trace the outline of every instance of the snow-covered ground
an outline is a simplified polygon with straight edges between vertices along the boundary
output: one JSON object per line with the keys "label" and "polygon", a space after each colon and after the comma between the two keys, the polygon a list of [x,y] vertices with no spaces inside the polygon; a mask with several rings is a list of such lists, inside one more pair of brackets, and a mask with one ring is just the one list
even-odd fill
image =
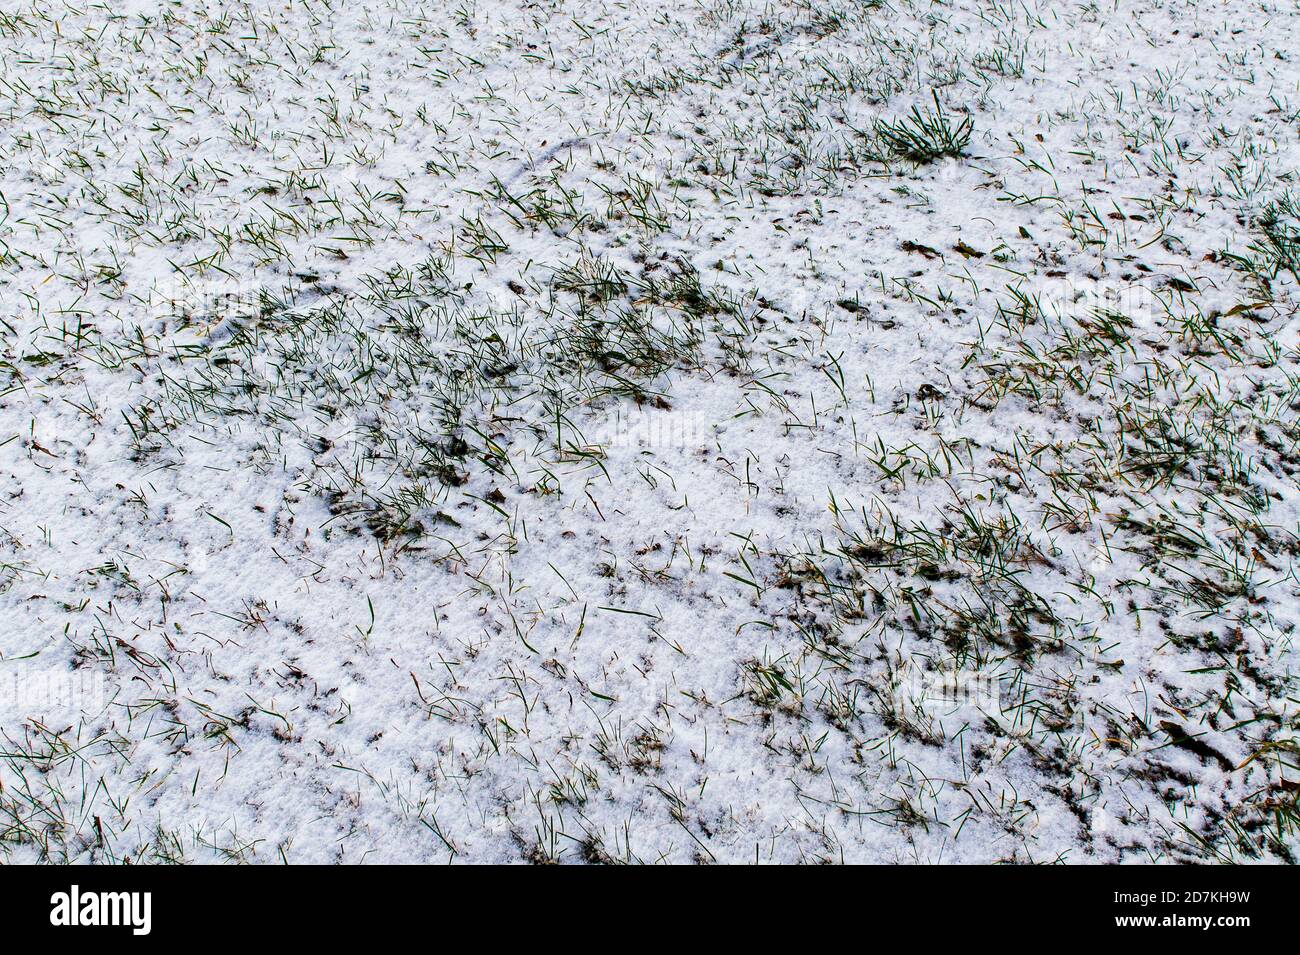
{"label": "snow-covered ground", "polygon": [[1300,616],[1300,365],[1297,276],[1300,265],[1300,9],[1292,2],[920,0],[288,0],[68,3],[4,0],[0,23],[0,857],[15,861],[349,862],[1291,861],[1300,844],[1295,626]]}

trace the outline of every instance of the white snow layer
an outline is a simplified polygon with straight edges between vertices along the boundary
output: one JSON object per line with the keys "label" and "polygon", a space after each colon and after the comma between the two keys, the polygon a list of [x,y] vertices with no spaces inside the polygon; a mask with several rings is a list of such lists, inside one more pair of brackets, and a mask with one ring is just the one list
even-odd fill
{"label": "white snow layer", "polygon": [[[877,0],[551,0],[33,3],[0,9],[0,812],[0,854],[13,861],[480,862],[940,862],[1289,861],[1295,849],[1297,541],[1296,165],[1300,124],[1297,6],[1282,2],[1137,0],[1091,3]],[[933,155],[899,142],[906,132],[935,137]],[[945,678],[967,682],[951,700],[929,692]]]}

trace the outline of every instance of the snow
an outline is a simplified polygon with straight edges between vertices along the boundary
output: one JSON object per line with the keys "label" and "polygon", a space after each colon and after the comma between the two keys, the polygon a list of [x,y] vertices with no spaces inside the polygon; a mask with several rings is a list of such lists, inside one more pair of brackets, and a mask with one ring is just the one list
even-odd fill
{"label": "snow", "polygon": [[[542,1],[137,2],[80,9],[40,1],[0,11],[0,319],[4,324],[0,430],[0,731],[0,852],[15,861],[474,862],[992,862],[1291,861],[1295,779],[1296,275],[1269,258],[1267,215],[1294,190],[1300,93],[1295,6],[1241,1],[1124,0],[1103,4]],[[964,155],[920,163],[876,154],[873,129],[935,106],[974,125]],[[1001,697],[939,704],[917,698],[918,678],[945,668],[1000,678]],[[1094,307],[1123,315],[1103,329]]]}

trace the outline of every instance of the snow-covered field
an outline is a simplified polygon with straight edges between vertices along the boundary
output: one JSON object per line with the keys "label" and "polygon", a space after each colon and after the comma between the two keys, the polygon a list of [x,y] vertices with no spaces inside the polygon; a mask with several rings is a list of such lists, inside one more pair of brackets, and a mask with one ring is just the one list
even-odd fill
{"label": "snow-covered field", "polygon": [[1291,861],[1300,846],[1300,727],[1295,626],[1300,618],[1300,291],[1300,10],[1294,2],[924,0],[191,0],[96,3],[2,0],[0,31],[0,860],[101,862],[1014,862]]}

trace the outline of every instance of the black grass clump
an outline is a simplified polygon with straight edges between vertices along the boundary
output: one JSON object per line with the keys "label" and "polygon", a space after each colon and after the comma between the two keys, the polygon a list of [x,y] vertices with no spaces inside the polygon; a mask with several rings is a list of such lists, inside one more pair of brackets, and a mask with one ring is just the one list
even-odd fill
{"label": "black grass clump", "polygon": [[922,164],[946,157],[962,156],[973,132],[973,121],[966,115],[956,124],[940,105],[937,94],[932,92],[935,107],[922,109],[914,106],[909,116],[893,122],[881,121],[876,124],[876,133],[885,152],[893,158],[906,159]]}
{"label": "black grass clump", "polygon": [[1300,281],[1300,199],[1287,192],[1278,199],[1270,202],[1257,222],[1266,241],[1256,246],[1274,276],[1283,271],[1289,272]]}

